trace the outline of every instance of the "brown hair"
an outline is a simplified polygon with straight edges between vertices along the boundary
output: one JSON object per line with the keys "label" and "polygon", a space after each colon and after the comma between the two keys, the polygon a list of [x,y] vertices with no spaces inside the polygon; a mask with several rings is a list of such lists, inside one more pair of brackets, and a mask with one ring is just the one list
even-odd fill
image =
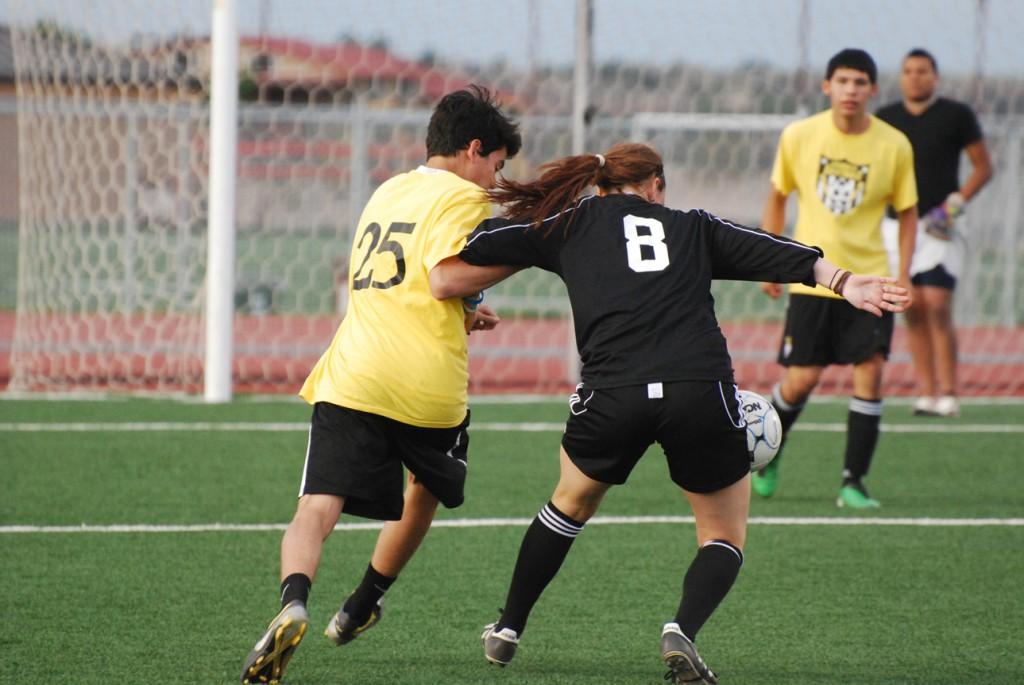
{"label": "brown hair", "polygon": [[[566,157],[540,166],[541,175],[532,182],[523,183],[502,179],[487,194],[493,202],[502,206],[504,216],[518,219],[537,227],[545,220],[566,210],[586,188],[592,185],[607,191],[627,185],[641,183],[654,176],[664,180],[663,162],[657,151],[647,145],[636,143],[618,143],[601,156],[593,154]],[[549,230],[561,223],[564,217],[559,217]],[[573,221],[570,214],[567,222]]]}

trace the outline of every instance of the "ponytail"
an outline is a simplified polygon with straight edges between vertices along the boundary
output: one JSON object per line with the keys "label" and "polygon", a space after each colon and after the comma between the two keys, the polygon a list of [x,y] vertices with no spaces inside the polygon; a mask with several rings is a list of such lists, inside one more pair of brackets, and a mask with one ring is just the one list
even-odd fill
{"label": "ponytail", "polygon": [[[495,188],[489,192],[490,199],[503,207],[503,215],[513,217],[538,228],[542,222],[566,210],[588,187],[596,184],[600,165],[598,158],[594,155],[576,155],[540,166],[541,176],[532,182],[522,183],[504,179],[499,180]],[[561,224],[561,218],[554,223]]]}
{"label": "ponytail", "polygon": [[546,220],[557,217],[548,231],[564,222],[567,231],[574,216],[558,216],[569,208],[588,187],[595,186],[607,191],[627,185],[641,183],[653,176],[664,177],[662,160],[656,151],[645,145],[634,143],[620,143],[609,149],[606,153],[570,156],[540,166],[541,176],[532,182],[522,183],[500,178],[495,188],[487,193],[491,201],[502,206],[504,216],[514,218],[537,228]]}

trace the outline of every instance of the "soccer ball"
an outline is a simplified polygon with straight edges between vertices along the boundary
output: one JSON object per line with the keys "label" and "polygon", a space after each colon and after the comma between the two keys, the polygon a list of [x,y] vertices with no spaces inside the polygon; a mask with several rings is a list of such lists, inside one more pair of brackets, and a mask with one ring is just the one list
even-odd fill
{"label": "soccer ball", "polygon": [[747,444],[750,457],[752,471],[759,470],[768,464],[776,455],[781,444],[782,436],[781,420],[772,404],[762,396],[751,391],[741,390],[738,392],[740,404],[746,421]]}

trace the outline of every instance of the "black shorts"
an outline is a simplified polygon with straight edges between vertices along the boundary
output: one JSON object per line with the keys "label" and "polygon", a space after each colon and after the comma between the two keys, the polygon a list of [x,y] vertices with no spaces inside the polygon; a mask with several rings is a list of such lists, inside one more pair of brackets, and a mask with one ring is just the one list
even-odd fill
{"label": "black shorts", "polygon": [[641,385],[592,390],[581,384],[570,401],[570,410],[562,445],[570,459],[584,474],[597,481],[613,484],[623,484],[643,454],[656,441],[661,445],[668,463],[671,479],[683,489],[697,493],[714,492],[735,483],[750,471],[750,458],[747,448],[745,426],[734,384],[710,381],[662,382],[660,394],[646,385]]}
{"label": "black shorts", "polygon": [[930,270],[919,273],[912,276],[911,281],[912,285],[917,286],[928,286],[954,290],[956,283],[956,277],[949,273],[941,263]]}
{"label": "black shorts", "polygon": [[441,429],[417,427],[378,415],[319,401],[314,405],[304,470],[299,494],[328,494],[345,497],[344,513],[378,520],[398,520],[402,516],[404,483],[403,464],[445,507],[453,508],[463,504],[467,465],[469,412],[459,426]]}
{"label": "black shorts", "polygon": [[777,361],[784,366],[827,366],[833,364],[857,364],[868,360],[880,351],[887,360],[893,333],[894,318],[891,312],[886,312],[880,317],[854,307],[844,300],[806,295],[790,295],[783,338]]}

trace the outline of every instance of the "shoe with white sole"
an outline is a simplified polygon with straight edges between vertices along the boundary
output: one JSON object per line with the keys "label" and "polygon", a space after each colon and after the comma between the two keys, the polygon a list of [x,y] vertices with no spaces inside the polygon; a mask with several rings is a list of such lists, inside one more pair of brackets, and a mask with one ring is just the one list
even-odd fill
{"label": "shoe with white sole", "polygon": [[661,640],[661,651],[662,659],[669,670],[664,679],[676,684],[693,683],[708,685],[717,685],[717,677],[704,662],[698,653],[692,641],[684,635],[677,623],[669,622],[664,625]]}
{"label": "shoe with white sole", "polygon": [[912,412],[914,416],[936,416],[936,400],[934,397],[926,396],[918,397],[913,405]]}
{"label": "shoe with white sole", "polygon": [[481,639],[483,645],[485,658],[492,663],[504,667],[512,660],[518,647],[519,639],[517,632],[509,628],[504,628],[498,631],[496,622],[484,627]]}
{"label": "shoe with white sole", "polygon": [[952,395],[945,395],[940,397],[935,401],[934,408],[935,415],[946,418],[955,418],[960,416],[960,404],[958,398]]}

